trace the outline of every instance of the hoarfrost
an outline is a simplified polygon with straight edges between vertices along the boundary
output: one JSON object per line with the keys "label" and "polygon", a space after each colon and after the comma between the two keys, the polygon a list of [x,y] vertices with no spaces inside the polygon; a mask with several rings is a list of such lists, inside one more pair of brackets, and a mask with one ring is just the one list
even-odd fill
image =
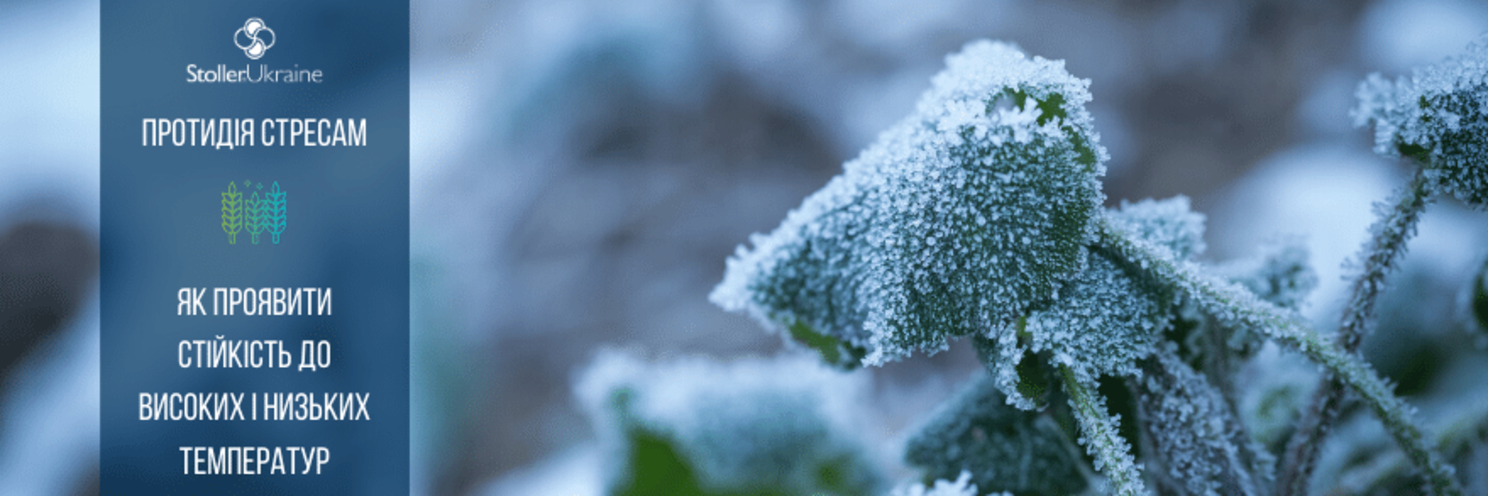
{"label": "hoarfrost", "polygon": [[1005,394],[1005,402],[1022,410],[1042,409],[1046,404],[1047,381],[1038,357],[1029,355],[1029,348],[1016,332],[995,332],[988,335],[977,335],[973,341],[979,358],[988,370],[993,384]]}
{"label": "hoarfrost", "polygon": [[1152,276],[1169,281],[1227,328],[1244,329],[1259,333],[1300,352],[1326,368],[1362,398],[1386,426],[1416,467],[1424,472],[1429,482],[1437,492],[1460,493],[1453,475],[1454,469],[1424,443],[1422,433],[1412,419],[1415,410],[1394,394],[1391,386],[1357,355],[1322,339],[1310,329],[1301,324],[1299,316],[1263,300],[1237,284],[1219,280],[1201,270],[1195,262],[1175,258],[1168,248],[1126,235],[1106,221],[1099,226],[1101,244],[1128,260],[1140,261]]}
{"label": "hoarfrost", "polygon": [[1285,309],[1299,310],[1319,282],[1318,277],[1309,262],[1310,255],[1306,245],[1300,238],[1285,238],[1263,245],[1258,256],[1218,267],[1217,271],[1228,279],[1245,287],[1261,299]]}
{"label": "hoarfrost", "polygon": [[1477,209],[1488,208],[1488,78],[1488,36],[1470,45],[1466,53],[1434,65],[1416,69],[1409,78],[1402,76],[1392,82],[1375,73],[1360,84],[1356,93],[1360,104],[1353,112],[1356,125],[1374,124],[1376,151],[1389,156],[1406,156],[1419,161],[1433,185],[1442,192],[1451,194]]}
{"label": "hoarfrost", "polygon": [[1109,414],[1104,397],[1099,393],[1095,382],[1078,379],[1068,368],[1060,370],[1071,407],[1081,435],[1077,441],[1093,459],[1094,468],[1106,476],[1104,492],[1121,496],[1136,496],[1148,493],[1141,475],[1144,466],[1134,460],[1129,443],[1119,434],[1120,416]]}
{"label": "hoarfrost", "polygon": [[927,478],[947,479],[960,474],[983,490],[1003,490],[1020,494],[1076,494],[1088,485],[1088,475],[1079,469],[1085,464],[1058,424],[1048,415],[1023,411],[1007,405],[991,377],[982,375],[976,378],[952,399],[937,410],[907,442],[905,457],[910,464],[923,468]]}
{"label": "hoarfrost", "polygon": [[863,364],[879,365],[918,350],[932,353],[947,348],[947,338],[1006,326],[1036,303],[1046,300],[1083,267],[1102,196],[1099,179],[1107,156],[1086,109],[1089,82],[1066,73],[1063,62],[1028,57],[1011,44],[978,41],[947,57],[947,68],[935,77],[913,114],[889,129],[822,189],[811,195],[770,234],[751,236],[752,249],[741,245],[727,263],[724,279],[709,298],[727,310],[747,313],[770,329],[826,344],[815,348],[861,350]]}
{"label": "hoarfrost", "polygon": [[1257,483],[1267,480],[1274,460],[1264,449],[1254,445],[1218,390],[1185,363],[1171,349],[1156,354],[1147,364],[1151,368],[1142,378],[1131,380],[1137,392],[1143,427],[1163,470],[1155,470],[1156,474],[1166,477],[1185,494],[1263,494],[1265,487]]}
{"label": "hoarfrost", "polygon": [[[1019,332],[1032,352],[1050,351],[1057,365],[1069,366],[1083,381],[1103,375],[1134,375],[1139,373],[1135,362],[1149,356],[1169,323],[1174,296],[1160,285],[1146,279],[1104,249],[1091,249],[1086,267],[1050,304],[1031,310]],[[1188,198],[1180,196],[1162,201],[1145,200],[1135,203],[1123,203],[1120,209],[1107,212],[1111,224],[1129,235],[1168,249],[1184,259],[1190,259],[1203,251],[1203,215],[1190,211]]]}
{"label": "hoarfrost", "polygon": [[[1256,256],[1229,262],[1215,267],[1216,274],[1245,288],[1261,300],[1288,311],[1300,311],[1319,282],[1317,274],[1310,264],[1310,251],[1300,237],[1284,237],[1271,240],[1262,245]],[[1236,358],[1251,357],[1265,342],[1264,336],[1246,328],[1225,327],[1213,320],[1199,320],[1198,325],[1205,330],[1212,326],[1220,326],[1215,335],[1204,332],[1193,333],[1197,337],[1202,336],[1218,341],[1210,347],[1211,351],[1223,348],[1230,352],[1237,352]]]}
{"label": "hoarfrost", "polygon": [[1163,290],[1139,282],[1133,275],[1103,252],[1090,253],[1088,268],[1078,275],[1069,289],[1048,308],[1031,312],[1026,321],[1031,351],[1051,351],[1058,365],[1068,366],[1083,379],[1092,379],[1101,375],[1137,375],[1136,361],[1149,355],[1167,322],[1169,304],[1173,298],[1160,296]]}
{"label": "hoarfrost", "polygon": [[1165,200],[1146,199],[1133,203],[1123,200],[1119,210],[1110,211],[1108,217],[1112,224],[1123,231],[1158,245],[1165,246],[1178,258],[1191,259],[1203,253],[1207,249],[1203,239],[1206,217],[1201,213],[1192,211],[1189,198],[1179,195]]}

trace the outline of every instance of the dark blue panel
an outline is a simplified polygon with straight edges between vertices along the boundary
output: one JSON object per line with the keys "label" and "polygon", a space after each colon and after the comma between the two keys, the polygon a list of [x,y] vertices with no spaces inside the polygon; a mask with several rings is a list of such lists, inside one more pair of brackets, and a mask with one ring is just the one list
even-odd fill
{"label": "dark blue panel", "polygon": [[[409,481],[408,198],[409,9],[406,2],[300,0],[280,2],[103,2],[101,16],[102,493],[107,494],[407,494]],[[370,420],[272,421],[256,420],[140,421],[140,393],[240,393],[368,393]],[[212,288],[332,288],[331,315],[265,316],[178,316],[177,292],[184,287],[206,288],[205,310],[212,312]],[[327,340],[333,350],[329,369],[180,367],[178,354],[181,341],[215,340],[282,340],[298,364],[302,340]],[[190,475],[180,447],[326,447],[331,457],[319,475]],[[142,135],[143,119],[253,119],[254,145],[229,148],[152,143]],[[365,119],[365,146],[283,146],[276,128],[273,147],[263,143],[263,119]],[[188,65],[204,71],[238,71],[258,78],[263,70],[320,71],[320,82],[211,82],[189,82]],[[228,215],[222,206],[231,183],[247,208],[256,192],[260,207]],[[243,225],[235,235],[224,231],[225,216]]]}

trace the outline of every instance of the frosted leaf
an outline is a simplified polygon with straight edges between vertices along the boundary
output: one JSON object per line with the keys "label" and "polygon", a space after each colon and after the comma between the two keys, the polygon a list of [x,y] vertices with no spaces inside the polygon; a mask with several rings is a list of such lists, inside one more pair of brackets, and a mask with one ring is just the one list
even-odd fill
{"label": "frosted leaf", "polygon": [[1081,378],[1093,378],[1103,375],[1129,375],[1137,373],[1136,361],[1150,355],[1156,342],[1168,325],[1172,296],[1161,288],[1144,283],[1125,267],[1111,260],[1108,254],[1098,250],[1090,252],[1088,267],[1080,273],[1058,299],[1046,307],[1029,312],[1025,329],[1033,352],[1049,351],[1055,364],[1071,367]]}
{"label": "frosted leaf", "polygon": [[[1100,249],[1088,250],[1086,268],[1065,286],[1055,298],[1034,307],[1014,326],[996,330],[977,340],[980,355],[1010,403],[1024,409],[1039,408],[1043,400],[1027,392],[1038,374],[1031,374],[1026,352],[1049,355],[1053,365],[1069,367],[1084,380],[1104,375],[1131,375],[1137,373],[1136,361],[1149,356],[1155,344],[1170,324],[1174,297],[1171,291],[1142,277],[1135,269],[1115,260],[1110,253]],[[1190,211],[1188,198],[1181,196],[1161,201],[1124,202],[1120,209],[1106,212],[1111,224],[1131,236],[1182,254],[1188,259],[1203,251],[1203,215]]]}
{"label": "frosted leaf", "polygon": [[[1103,375],[1130,375],[1136,373],[1136,361],[1149,356],[1162,333],[1169,325],[1174,298],[1171,292],[1149,281],[1104,250],[1094,249],[1089,252],[1087,268],[1075,277],[1054,301],[1034,309],[1027,316],[1024,330],[1030,351],[1050,352],[1056,365],[1068,366],[1084,379]],[[1120,209],[1109,211],[1107,217],[1113,226],[1134,237],[1164,247],[1185,258],[1192,258],[1203,251],[1204,215],[1190,211],[1187,197],[1178,196],[1167,200],[1145,200],[1135,203],[1123,202]]]}
{"label": "frosted leaf", "polygon": [[1146,372],[1143,377],[1131,380],[1138,397],[1139,414],[1154,456],[1159,462],[1153,473],[1166,479],[1185,494],[1228,495],[1264,493],[1258,479],[1265,480],[1273,460],[1269,454],[1258,448],[1254,448],[1219,391],[1169,350],[1158,353],[1145,363]]}
{"label": "frosted leaf", "polygon": [[[1022,410],[1037,410],[1047,406],[1047,393],[1049,386],[1045,366],[1037,356],[1030,356],[1026,333],[1010,332],[994,332],[986,335],[976,335],[973,340],[977,355],[989,372],[992,383],[1005,394],[1007,404]],[[1018,328],[1023,328],[1021,319]]]}
{"label": "frosted leaf", "polygon": [[1488,38],[1481,38],[1467,49],[1467,53],[1424,68],[1417,68],[1409,78],[1401,77],[1392,82],[1375,73],[1360,84],[1356,93],[1360,103],[1353,113],[1356,125],[1374,124],[1376,151],[1389,156],[1405,156],[1417,159],[1425,169],[1430,180],[1440,191],[1451,194],[1477,209],[1488,208]]}
{"label": "frosted leaf", "polygon": [[[1214,268],[1214,273],[1245,288],[1261,300],[1287,310],[1300,310],[1318,283],[1318,276],[1309,263],[1309,251],[1300,238],[1282,238],[1265,243],[1256,256],[1225,263]],[[1222,350],[1233,358],[1244,358],[1253,355],[1265,340],[1263,335],[1244,328],[1225,327],[1218,320],[1202,318],[1206,314],[1191,304],[1185,311],[1191,314],[1196,331],[1190,332],[1186,345],[1213,353]],[[1200,340],[1212,340],[1209,346],[1197,345]]]}
{"label": "frosted leaf", "polygon": [[1216,269],[1228,279],[1245,287],[1261,299],[1284,309],[1299,309],[1318,283],[1318,276],[1309,263],[1310,254],[1307,247],[1299,238],[1287,238],[1263,245],[1258,256],[1248,259],[1227,264]]}
{"label": "frosted leaf", "polygon": [[[921,482],[906,486],[900,486],[890,493],[890,496],[978,496],[978,486],[971,483],[971,473],[963,471],[953,482],[943,479],[936,479],[931,488],[926,488]],[[1011,496],[1011,493],[989,493],[985,496]]]}
{"label": "frosted leaf", "polygon": [[1203,253],[1206,248],[1203,238],[1205,227],[1205,215],[1191,210],[1189,197],[1179,195],[1165,200],[1145,199],[1134,204],[1123,200],[1119,210],[1110,210],[1107,217],[1114,226],[1123,231],[1152,243],[1166,247],[1179,258],[1191,259]]}
{"label": "frosted leaf", "polygon": [[863,428],[854,413],[859,406],[863,381],[825,368],[814,360],[797,357],[769,360],[744,360],[723,364],[699,358],[649,364],[619,352],[603,352],[575,387],[604,443],[616,451],[612,459],[623,460],[611,476],[610,493],[627,494],[665,493],[738,494],[744,493],[858,495],[882,490],[878,476],[853,434]]}
{"label": "frosted leaf", "polygon": [[1063,62],[1028,57],[1012,45],[978,40],[947,57],[947,68],[936,76],[911,115],[889,129],[821,189],[808,197],[771,234],[751,236],[752,248],[741,246],[728,261],[724,279],[709,298],[724,309],[748,313],[771,329],[821,337],[818,349],[863,350],[863,364],[878,365],[916,351],[934,352],[946,348],[948,338],[1006,325],[1034,304],[1048,298],[1083,265],[1086,245],[1094,238],[1091,221],[1103,199],[1099,181],[1106,156],[1084,105],[1091,100],[1087,81],[1067,74]]}
{"label": "frosted leaf", "polygon": [[816,332],[808,325],[801,321],[796,321],[787,327],[790,338],[796,343],[815,350],[824,362],[845,370],[851,370],[860,365],[867,352],[865,348],[837,338]]}
{"label": "frosted leaf", "polygon": [[1068,367],[1061,367],[1060,372],[1073,414],[1079,428],[1080,436],[1078,442],[1094,460],[1094,468],[1105,476],[1106,493],[1122,496],[1133,496],[1148,494],[1141,473],[1143,466],[1134,460],[1130,445],[1119,433],[1120,418],[1109,414],[1106,405],[1106,400],[1098,391],[1095,381],[1079,379]]}
{"label": "frosted leaf", "polygon": [[1084,489],[1088,483],[1079,454],[1056,422],[1048,415],[1023,411],[1008,405],[990,377],[979,375],[950,401],[940,407],[916,432],[906,445],[906,461],[925,470],[926,478],[948,479],[965,473],[977,487],[986,490],[1004,490],[1019,494],[1074,494]]}

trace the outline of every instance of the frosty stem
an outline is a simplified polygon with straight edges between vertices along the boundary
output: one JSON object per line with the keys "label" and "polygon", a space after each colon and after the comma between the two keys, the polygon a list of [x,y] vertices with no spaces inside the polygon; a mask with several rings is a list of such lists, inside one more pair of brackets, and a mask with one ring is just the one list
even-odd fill
{"label": "frosty stem", "polygon": [[[1421,214],[1430,200],[1430,187],[1422,168],[1418,168],[1410,182],[1395,194],[1393,205],[1378,203],[1374,207],[1379,218],[1370,228],[1371,237],[1364,243],[1359,258],[1359,271],[1352,283],[1350,296],[1343,310],[1337,337],[1340,346],[1350,353],[1357,353],[1364,336],[1372,332],[1376,321],[1375,308],[1378,296],[1385,286],[1385,277],[1404,255],[1407,243],[1414,234]],[[1281,495],[1304,494],[1316,464],[1322,443],[1330,427],[1339,417],[1345,394],[1342,384],[1326,374],[1316,389],[1310,405],[1304,412],[1288,443],[1283,464],[1283,472],[1278,480]]]}
{"label": "frosty stem", "polygon": [[1076,419],[1082,433],[1083,443],[1089,453],[1095,457],[1097,470],[1107,477],[1111,484],[1111,494],[1122,496],[1132,496],[1149,494],[1145,488],[1129,448],[1117,431],[1116,421],[1111,418],[1105,408],[1104,401],[1097,392],[1080,381],[1070,367],[1061,365],[1059,371]]}
{"label": "frosty stem", "polygon": [[1435,494],[1461,494],[1461,490],[1453,475],[1453,469],[1426,443],[1420,430],[1411,420],[1411,410],[1372,369],[1355,354],[1322,338],[1299,322],[1298,318],[1259,298],[1241,286],[1206,275],[1195,263],[1174,258],[1167,249],[1127,235],[1103,217],[1096,221],[1099,243],[1142,269],[1159,281],[1176,287],[1221,321],[1235,328],[1250,329],[1297,350],[1325,368],[1340,381],[1358,394],[1375,413],[1412,462],[1425,476],[1427,483]]}

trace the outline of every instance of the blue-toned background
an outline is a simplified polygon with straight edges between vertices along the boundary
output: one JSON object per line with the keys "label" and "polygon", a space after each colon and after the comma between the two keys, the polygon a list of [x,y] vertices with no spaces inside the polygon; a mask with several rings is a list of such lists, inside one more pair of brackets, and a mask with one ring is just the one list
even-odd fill
{"label": "blue-toned background", "polygon": [[[778,353],[781,343],[752,322],[709,305],[705,293],[721,278],[724,258],[752,232],[770,229],[883,129],[908,113],[947,53],[980,36],[1015,41],[1031,54],[1066,60],[1072,74],[1092,79],[1092,114],[1112,157],[1105,191],[1112,201],[1187,194],[1209,216],[1210,262],[1244,256],[1264,238],[1287,233],[1305,235],[1322,282],[1307,311],[1324,329],[1334,326],[1343,286],[1341,263],[1357,249],[1371,220],[1369,205],[1406,180],[1406,169],[1372,154],[1370,131],[1353,129],[1348,115],[1355,83],[1374,70],[1393,76],[1457,52],[1488,28],[1488,6],[1474,0],[1388,0],[1317,2],[1230,0],[954,0],[913,2],[882,0],[416,0],[411,3],[411,112],[412,492],[416,494],[599,494],[606,465],[593,432],[572,399],[571,380],[601,346],[637,347],[654,356],[701,354],[719,357]],[[96,264],[99,210],[99,53],[116,40],[101,36],[97,0],[8,0],[0,6],[0,125],[0,297],[11,303],[0,315],[0,494],[47,495],[98,493],[99,350]],[[1483,218],[1445,200],[1426,214],[1368,355],[1384,374],[1406,382],[1422,411],[1484,398],[1482,353],[1463,345],[1456,298],[1488,245]],[[884,428],[866,434],[888,445],[979,365],[960,347],[938,356],[868,371],[876,394],[865,408]],[[284,39],[264,59],[272,63],[297,35],[244,3],[226,24],[190,44],[157,50],[222,49],[214,58],[244,60],[226,37],[249,15],[265,17]],[[363,33],[324,43],[376,43],[380,34]],[[329,34],[335,15],[302,20]],[[293,216],[309,190],[289,187]],[[883,465],[899,463],[887,445]],[[167,76],[185,78],[174,63]]]}
{"label": "blue-toned background", "polygon": [[[101,490],[109,494],[191,493],[404,494],[408,486],[408,9],[402,2],[282,2],[231,4],[182,2],[105,3],[101,17],[101,125]],[[138,421],[140,392],[241,392],[370,393],[370,421]],[[177,316],[176,292],[182,287],[333,288],[332,316]],[[329,340],[334,354],[326,370],[181,368],[176,364],[179,341],[228,339],[282,339],[299,362],[301,340]],[[183,475],[182,446],[326,446],[332,451],[322,475]],[[141,146],[142,118],[253,118],[256,145],[236,148]],[[366,147],[266,147],[262,142],[262,118],[366,119]],[[286,226],[277,245],[266,231],[255,245],[246,227],[231,245],[222,229],[222,194],[233,181],[244,199],[267,194],[275,181],[286,192]],[[215,66],[321,69],[323,83],[187,84],[186,65]],[[233,34],[250,17],[262,18],[278,38],[260,60],[250,60],[233,43]],[[210,288],[204,304],[211,313]]]}

